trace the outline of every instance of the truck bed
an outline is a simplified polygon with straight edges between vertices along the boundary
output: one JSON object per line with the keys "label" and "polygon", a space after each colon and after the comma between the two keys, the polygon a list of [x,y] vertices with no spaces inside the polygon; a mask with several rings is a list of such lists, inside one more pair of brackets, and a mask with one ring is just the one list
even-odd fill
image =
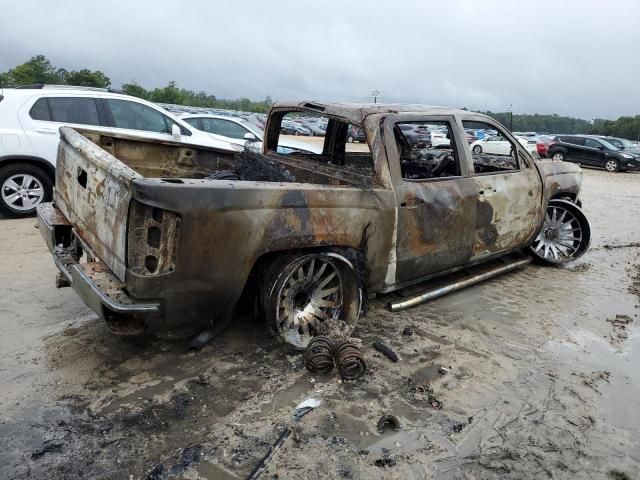
{"label": "truck bed", "polygon": [[[147,204],[160,203],[164,200],[153,200],[155,188],[174,198],[175,188],[180,190],[178,197],[191,198],[197,189],[191,208],[215,208],[217,204],[199,205],[199,200],[215,197],[217,202],[236,197],[234,193],[244,191],[243,200],[234,200],[236,209],[248,209],[267,208],[271,201],[284,190],[318,191],[325,198],[335,189],[354,190],[353,195],[371,191],[375,186],[373,176],[299,159],[291,159],[277,155],[261,158],[288,173],[270,182],[262,177],[244,182],[235,180],[210,180],[212,173],[238,171],[238,157],[229,152],[205,147],[196,147],[178,143],[147,140],[125,135],[116,135],[90,130],[77,130],[63,126],[61,133],[54,200],[56,206],[71,224],[76,232],[101,260],[105,262],[118,278],[124,281],[127,267],[127,219],[131,215],[130,205],[135,192]],[[203,192],[207,187],[227,195],[220,197],[219,193]],[[164,192],[163,186],[172,187],[171,194]],[[146,184],[147,188],[141,193],[139,187]],[[248,169],[247,177],[251,177],[252,170]],[[178,216],[185,214],[176,210]]]}

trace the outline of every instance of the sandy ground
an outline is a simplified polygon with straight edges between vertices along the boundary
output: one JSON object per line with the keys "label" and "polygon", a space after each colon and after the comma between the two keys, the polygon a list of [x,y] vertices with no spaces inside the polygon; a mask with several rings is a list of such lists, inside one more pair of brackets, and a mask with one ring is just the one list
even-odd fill
{"label": "sandy ground", "polygon": [[[589,253],[567,269],[533,266],[403,312],[392,314],[383,308],[388,298],[375,299],[353,335],[361,342],[369,372],[357,382],[340,382],[336,373],[314,377],[304,369],[300,355],[287,355],[256,320],[240,317],[228,331],[197,354],[186,353],[184,340],[166,339],[133,342],[115,338],[70,289],[54,289],[55,268],[32,219],[0,219],[0,432],[0,479],[142,479],[245,479],[287,426],[292,431],[261,477],[286,479],[343,478],[451,479],[464,478],[605,478],[614,470],[631,478],[640,478],[640,336],[637,328],[640,297],[640,175],[586,170],[583,192],[584,208],[592,222],[593,242]],[[375,426],[381,414],[394,414],[400,421],[401,431],[378,434]],[[296,422],[291,418],[296,403],[311,397],[322,400],[322,404]],[[398,353],[400,360],[394,364],[370,347],[374,340],[382,340]],[[439,411],[430,406],[434,397],[443,403]],[[413,335],[401,334],[409,326]]]}

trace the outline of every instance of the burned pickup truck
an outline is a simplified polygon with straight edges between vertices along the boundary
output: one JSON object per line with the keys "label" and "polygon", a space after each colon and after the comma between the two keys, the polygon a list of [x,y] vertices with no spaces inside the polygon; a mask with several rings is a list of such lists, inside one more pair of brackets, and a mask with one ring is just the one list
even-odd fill
{"label": "burned pickup truck", "polygon": [[[281,102],[274,105],[268,119],[262,154],[249,151],[233,157],[225,151],[62,127],[54,201],[38,207],[39,227],[61,273],[60,284],[70,285],[116,334],[133,335],[195,323],[223,325],[231,320],[237,304],[255,305],[278,337],[295,347],[303,348],[314,335],[336,328],[349,332],[357,322],[367,296],[386,293],[521,251],[548,263],[564,263],[583,255],[590,242],[590,225],[579,207],[580,168],[570,163],[534,160],[514,137],[492,118],[466,111],[415,105],[354,104]],[[305,117],[319,117],[328,122],[325,137],[309,137],[320,153],[291,149],[284,154],[277,151],[281,122]],[[512,144],[505,156],[470,152],[464,128],[494,129]],[[350,126],[366,131],[366,143],[347,142]]]}

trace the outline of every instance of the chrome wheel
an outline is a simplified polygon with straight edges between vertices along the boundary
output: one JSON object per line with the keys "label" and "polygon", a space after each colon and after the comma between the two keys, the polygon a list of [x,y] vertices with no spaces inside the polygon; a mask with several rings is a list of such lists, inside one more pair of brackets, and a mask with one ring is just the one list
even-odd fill
{"label": "chrome wheel", "polygon": [[481,146],[477,145],[473,147],[473,153],[479,154],[483,151],[482,150]]}
{"label": "chrome wheel", "polygon": [[552,155],[552,160],[557,161],[564,161],[564,154],[560,153],[556,153]]}
{"label": "chrome wheel", "polygon": [[574,260],[583,254],[589,246],[590,240],[590,224],[580,209],[571,202],[564,200],[552,200],[547,208],[542,229],[530,248],[533,253],[541,259],[550,263],[559,264]]}
{"label": "chrome wheel", "polygon": [[363,292],[360,278],[356,272],[352,263],[344,256],[335,252],[320,252],[316,253],[284,255],[274,261],[264,270],[263,279],[262,303],[267,322],[274,334],[283,342],[297,349],[304,349],[312,338],[319,335],[327,335],[341,337],[349,336],[358,321],[362,304]]}
{"label": "chrome wheel", "polygon": [[7,206],[17,211],[27,211],[32,209],[44,200],[45,192],[44,187],[41,180],[34,176],[29,174],[18,173],[7,178],[4,182],[1,188],[2,199]]}
{"label": "chrome wheel", "polygon": [[615,160],[608,160],[605,164],[605,169],[610,172],[616,172],[618,169],[618,162]]}
{"label": "chrome wheel", "polygon": [[307,345],[311,338],[322,331],[322,323],[334,319],[338,319],[342,309],[343,300],[342,296],[343,290],[342,280],[339,270],[330,258],[323,259],[314,256],[301,263],[296,270],[288,276],[278,294],[276,326],[279,332],[288,342],[301,348]]}

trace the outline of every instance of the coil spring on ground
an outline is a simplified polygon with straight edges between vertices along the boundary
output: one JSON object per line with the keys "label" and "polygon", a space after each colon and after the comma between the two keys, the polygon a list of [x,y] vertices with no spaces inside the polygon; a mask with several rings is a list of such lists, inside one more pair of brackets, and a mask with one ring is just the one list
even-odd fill
{"label": "coil spring on ground", "polygon": [[334,354],[333,356],[334,346],[332,340],[326,336],[317,336],[310,341],[304,353],[304,360],[305,366],[309,372],[317,374],[324,374],[330,372],[334,366]]}
{"label": "coil spring on ground", "polygon": [[364,374],[366,370],[366,364],[363,355],[355,344],[347,340],[344,340],[336,345],[334,352],[338,371],[342,379],[347,380],[355,380]]}

